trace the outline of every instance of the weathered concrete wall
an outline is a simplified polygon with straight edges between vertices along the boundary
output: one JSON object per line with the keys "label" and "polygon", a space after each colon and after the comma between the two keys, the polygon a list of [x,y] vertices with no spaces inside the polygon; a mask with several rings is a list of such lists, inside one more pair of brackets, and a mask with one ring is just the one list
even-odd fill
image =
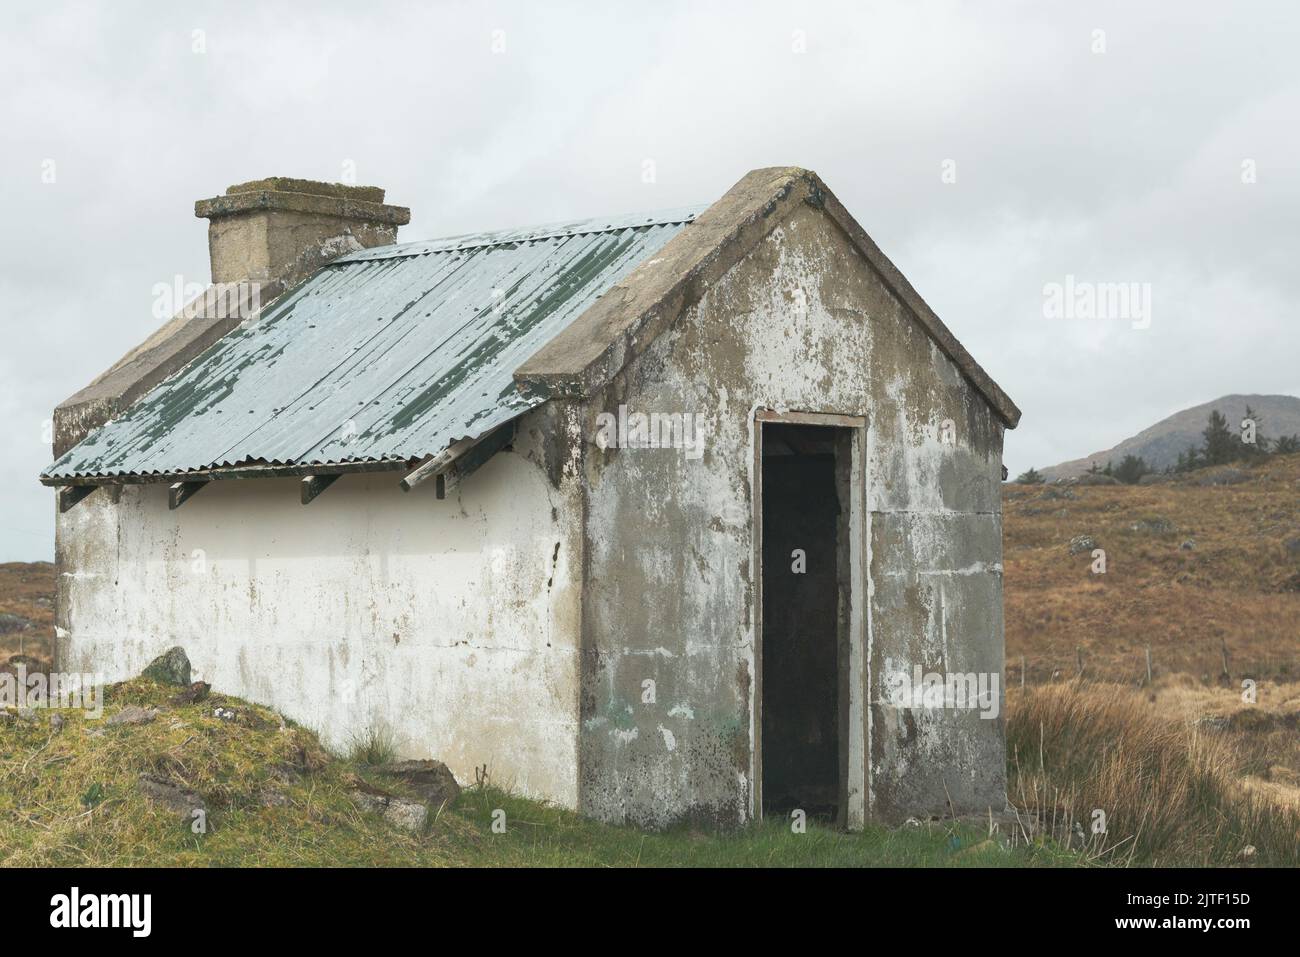
{"label": "weathered concrete wall", "polygon": [[396,487],[400,473],[345,476],[307,507],[299,505],[297,479],[214,482],[176,511],[168,511],[166,485],[127,486],[116,506],[99,492],[59,518],[59,665],[63,670],[101,672],[111,681],[135,674],[154,656],[175,643],[185,648],[199,677],[214,687],[279,709],[341,747],[367,728],[390,728],[403,755],[444,759],[462,782],[472,781],[475,766],[488,764],[493,780],[526,794],[575,807],[581,550],[580,498],[571,466],[566,477],[554,438],[564,411],[550,406],[524,417],[514,451],[500,453],[440,502],[430,482],[407,495]]}
{"label": "weathered concrete wall", "polygon": [[[753,564],[754,412],[761,408],[866,416],[866,617],[852,640],[865,662],[850,719],[860,715],[871,761],[868,776],[862,754],[850,754],[851,790],[867,791],[867,813],[885,820],[948,809],[948,797],[959,811],[1005,806],[1003,722],[964,713],[895,707],[885,700],[885,668],[1002,672],[1000,477],[1002,427],[985,401],[910,315],[844,234],[819,210],[802,203],[750,253],[710,285],[708,291],[584,408],[585,435],[595,435],[598,415],[626,403],[632,412],[704,413],[710,425],[703,457],[694,461],[676,449],[585,450],[588,587],[584,605],[580,807],[598,817],[660,826],[689,817],[734,824],[752,815],[755,576]],[[952,445],[942,440],[944,420],[951,420]],[[646,702],[647,680],[654,681],[654,702]]]}

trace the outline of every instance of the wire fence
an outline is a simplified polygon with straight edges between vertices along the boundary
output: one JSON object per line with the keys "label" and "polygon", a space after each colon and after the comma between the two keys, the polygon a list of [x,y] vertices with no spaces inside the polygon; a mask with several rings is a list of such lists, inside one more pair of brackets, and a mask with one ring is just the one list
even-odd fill
{"label": "wire fence", "polygon": [[1174,650],[1148,645],[1131,654],[1098,653],[1097,649],[1075,648],[1074,654],[1027,655],[1011,653],[1006,654],[1004,673],[1007,687],[1024,687],[1080,679],[1116,682],[1145,688],[1157,683],[1160,678],[1175,675],[1187,675],[1203,683],[1225,685],[1251,680],[1300,681],[1300,657],[1235,653],[1225,639],[1216,645],[1209,643]]}

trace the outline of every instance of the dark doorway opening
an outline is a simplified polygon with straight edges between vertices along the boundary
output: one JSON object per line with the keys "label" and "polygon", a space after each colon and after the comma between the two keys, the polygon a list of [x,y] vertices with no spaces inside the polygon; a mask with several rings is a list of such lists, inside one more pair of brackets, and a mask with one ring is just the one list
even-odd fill
{"label": "dark doorway opening", "polygon": [[843,593],[847,556],[847,534],[848,430],[829,426],[765,423],[762,438],[761,527],[762,546],[761,730],[762,813],[786,815],[798,807],[810,815],[838,820],[843,812],[842,770],[848,758],[842,741],[843,641],[847,639]]}

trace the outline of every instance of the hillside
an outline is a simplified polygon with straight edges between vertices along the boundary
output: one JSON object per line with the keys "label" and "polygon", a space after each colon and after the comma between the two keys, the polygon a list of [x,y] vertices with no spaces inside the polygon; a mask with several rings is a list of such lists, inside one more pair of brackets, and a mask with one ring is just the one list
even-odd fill
{"label": "hillside", "polygon": [[47,668],[53,635],[54,565],[47,562],[29,563],[0,563],[0,668],[12,657],[21,653]]}
{"label": "hillside", "polygon": [[1081,458],[1038,469],[1048,481],[1080,475],[1094,462],[1102,468],[1108,461],[1118,465],[1125,455],[1133,455],[1144,459],[1153,470],[1159,471],[1176,463],[1178,455],[1192,446],[1200,446],[1209,413],[1213,410],[1221,412],[1234,430],[1239,427],[1248,404],[1257,415],[1260,433],[1270,439],[1283,435],[1300,434],[1300,398],[1284,395],[1228,395],[1212,401],[1177,412],[1112,447]]}
{"label": "hillside", "polygon": [[[1004,486],[1004,575],[1008,682],[1018,682],[1021,655],[1025,657],[1030,684],[1075,674],[1080,650],[1088,677],[1133,683],[1145,674],[1145,648],[1151,647],[1156,674],[1184,673],[1198,680],[1215,680],[1220,675],[1225,647],[1232,676],[1300,678],[1300,455],[1271,457],[1257,468],[1235,470],[1236,485],[1209,485],[1212,469],[1193,472],[1169,482],[1135,486]],[[1098,546],[1106,551],[1107,572],[1093,575],[1091,551]]]}

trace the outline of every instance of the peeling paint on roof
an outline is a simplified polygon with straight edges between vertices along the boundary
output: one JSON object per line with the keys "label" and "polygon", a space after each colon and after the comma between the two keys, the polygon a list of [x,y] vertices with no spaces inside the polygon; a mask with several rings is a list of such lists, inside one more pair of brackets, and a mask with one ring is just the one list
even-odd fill
{"label": "peeling paint on roof", "polygon": [[693,209],[648,216],[593,220],[368,249],[334,261],[266,310],[265,314],[229,333],[185,369],[140,399],[125,415],[94,432],[42,472],[48,478],[175,473],[246,464],[307,465],[416,460],[438,452],[460,438],[480,436],[546,400],[538,391],[517,388],[513,371],[648,256],[660,249],[700,211]]}

